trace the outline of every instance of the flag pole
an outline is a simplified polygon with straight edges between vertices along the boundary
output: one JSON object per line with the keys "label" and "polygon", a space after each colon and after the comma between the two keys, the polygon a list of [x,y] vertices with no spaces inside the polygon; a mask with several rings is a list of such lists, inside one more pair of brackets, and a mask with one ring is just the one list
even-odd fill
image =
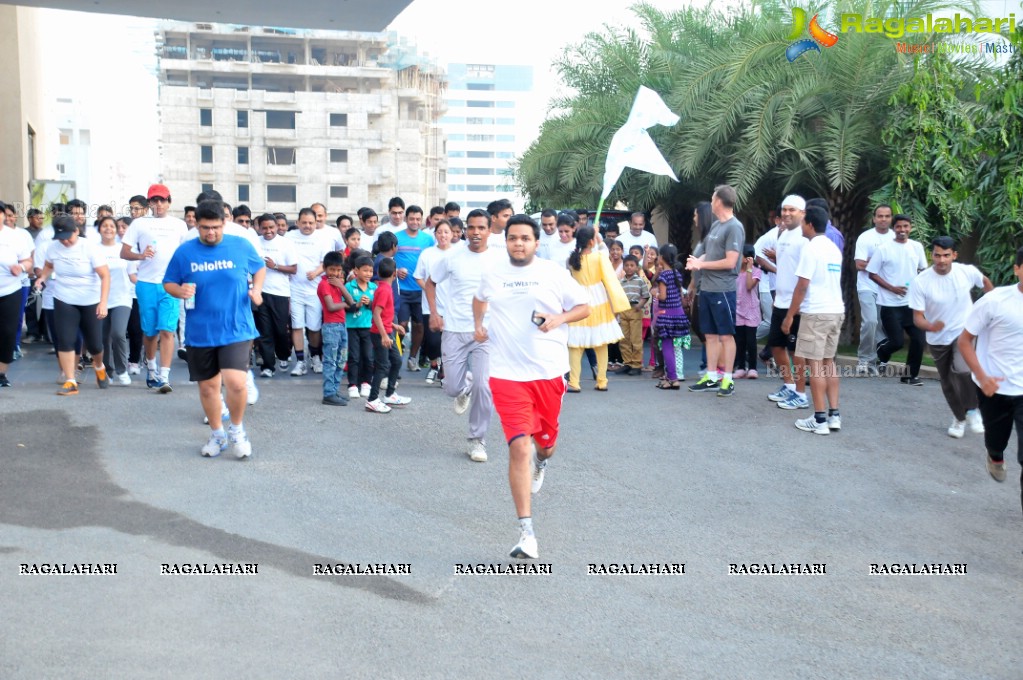
{"label": "flag pole", "polygon": [[596,215],[594,219],[594,227],[598,236],[600,232],[599,225],[599,220],[602,210],[604,202],[604,198],[602,196],[598,202],[598,206],[596,211]]}

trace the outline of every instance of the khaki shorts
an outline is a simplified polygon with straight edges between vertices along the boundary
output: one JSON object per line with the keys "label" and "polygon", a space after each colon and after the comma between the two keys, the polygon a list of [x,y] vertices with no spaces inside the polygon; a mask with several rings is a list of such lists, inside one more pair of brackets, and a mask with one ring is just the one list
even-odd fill
{"label": "khaki shorts", "polygon": [[803,313],[801,319],[795,350],[796,356],[811,360],[833,359],[837,352],[839,336],[844,319],[844,314],[807,314]]}

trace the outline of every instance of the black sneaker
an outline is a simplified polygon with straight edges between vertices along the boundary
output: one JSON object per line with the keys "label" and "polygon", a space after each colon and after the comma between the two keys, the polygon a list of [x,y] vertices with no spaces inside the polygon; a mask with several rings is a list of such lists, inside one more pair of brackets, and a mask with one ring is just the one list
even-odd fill
{"label": "black sneaker", "polygon": [[688,387],[689,392],[705,392],[718,391],[720,385],[717,380],[705,376],[696,383]]}
{"label": "black sneaker", "polygon": [[0,374],[0,388],[6,387],[10,387],[13,385],[5,374]]}
{"label": "black sneaker", "polygon": [[717,392],[717,397],[729,397],[733,395],[735,387],[734,385],[734,381],[730,380],[722,381],[720,386]]}
{"label": "black sneaker", "polygon": [[348,406],[348,399],[339,395],[331,395],[323,398],[321,403],[326,405],[341,406]]}
{"label": "black sneaker", "polygon": [[908,376],[900,378],[900,383],[912,386],[923,386],[923,382],[921,378],[917,377],[911,377]]}

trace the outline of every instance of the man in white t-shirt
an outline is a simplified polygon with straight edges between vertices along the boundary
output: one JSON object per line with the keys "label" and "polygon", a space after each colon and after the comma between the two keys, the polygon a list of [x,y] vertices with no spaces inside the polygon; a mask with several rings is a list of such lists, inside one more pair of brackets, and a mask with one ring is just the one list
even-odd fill
{"label": "man in white t-shirt", "polygon": [[257,352],[261,355],[263,363],[261,377],[271,378],[275,371],[275,358],[279,370],[287,370],[292,346],[289,330],[290,314],[290,279],[297,271],[295,250],[290,240],[277,234],[276,218],[271,214],[266,213],[256,218],[257,226],[262,236],[259,240],[257,251],[263,258],[267,269],[262,292],[262,304],[256,309],[255,320],[259,336],[256,341]]}
{"label": "man in white t-shirt", "polygon": [[360,241],[360,248],[372,254],[374,245],[380,233],[379,228],[379,217],[375,211],[369,208],[363,208],[358,214],[362,235]]}
{"label": "man in white t-shirt", "polygon": [[[758,290],[761,310],[761,322],[758,326],[756,336],[758,341],[766,337],[769,333],[776,281],[777,268],[775,263],[777,239],[783,229],[780,222],[780,208],[779,210],[778,225],[771,225],[758,239],[754,244],[755,261],[765,274],[761,278]],[[770,355],[770,348],[765,346],[764,350],[760,353],[760,358],[766,362]]]}
{"label": "man in white t-shirt", "polygon": [[317,287],[323,272],[323,256],[333,249],[315,229],[315,216],[311,208],[302,208],[299,213],[296,230],[289,231],[286,238],[290,240],[295,252],[296,273],[291,276],[290,293],[290,309],[292,338],[297,360],[291,372],[292,377],[307,374],[307,368],[304,349],[306,335],[309,343],[309,367],[315,373],[322,373],[322,343],[321,338],[322,316],[322,305],[317,298]]}
{"label": "man in white t-shirt", "polygon": [[[434,263],[424,287],[429,309],[431,330],[442,333],[441,340],[442,362],[445,371],[444,390],[447,395],[455,398],[454,409],[459,416],[469,410],[469,458],[475,462],[486,462],[487,454],[484,439],[490,425],[493,403],[490,387],[489,356],[492,343],[478,343],[474,336],[475,326],[472,314],[472,303],[484,273],[505,264],[507,255],[499,250],[488,248],[489,216],[484,210],[474,209],[466,219],[465,231],[467,245]],[[437,285],[446,282],[447,295],[444,311],[438,307]]]}
{"label": "man in white t-shirt", "polygon": [[915,325],[926,333],[926,341],[939,375],[943,393],[955,417],[947,433],[954,438],[962,438],[968,423],[973,433],[984,433],[982,420],[978,409],[977,392],[966,366],[959,354],[957,340],[962,331],[973,305],[971,294],[976,287],[990,293],[994,284],[975,267],[956,263],[957,253],[951,236],[938,236],[932,242],[932,266],[922,272],[913,280],[908,296],[909,306],[912,310]]}
{"label": "man in white t-shirt", "polygon": [[491,235],[489,238],[490,247],[502,248],[505,238],[505,231],[507,222],[513,214],[513,208],[511,203],[506,199],[498,199],[488,204],[487,211],[490,216],[490,223]]}
{"label": "man in white t-shirt", "polygon": [[557,211],[549,208],[541,211],[540,221],[541,231],[537,254],[539,258],[551,260],[551,246],[559,241],[557,226]]}
{"label": "man in white t-shirt", "polygon": [[658,243],[655,235],[651,232],[645,230],[646,218],[642,212],[635,212],[630,216],[629,227],[629,231],[618,236],[617,238],[623,245],[624,252],[628,253],[630,248],[635,245],[642,246],[645,252],[648,247],[658,248]]}
{"label": "man in white t-shirt", "polygon": [[922,244],[909,238],[912,228],[911,219],[905,215],[896,215],[893,219],[894,240],[882,244],[874,250],[866,269],[871,281],[878,286],[878,299],[881,321],[887,337],[876,345],[880,372],[886,368],[891,355],[903,348],[905,333],[910,339],[907,361],[909,375],[900,377],[900,383],[922,387],[923,381],[918,377],[923,354],[924,334],[914,323],[907,295],[912,281],[927,265],[926,257]]}
{"label": "man in white t-shirt", "polygon": [[310,207],[313,211],[315,216],[317,233],[329,243],[332,250],[342,251],[346,248],[342,232],[336,226],[327,224],[327,211],[325,206],[321,203],[313,203]]}
{"label": "man in white t-shirt", "polygon": [[856,284],[861,316],[860,339],[857,354],[857,375],[878,374],[877,363],[877,344],[885,339],[884,330],[881,325],[878,301],[878,286],[870,279],[867,266],[877,248],[895,238],[895,232],[891,229],[892,219],[892,210],[889,205],[881,204],[875,208],[873,219],[873,228],[862,233],[857,238],[854,255],[857,277]]}
{"label": "man in white t-shirt", "polygon": [[[1018,281],[1015,285],[1000,287],[985,295],[974,305],[958,341],[959,349],[979,389],[978,398],[985,431],[988,471],[996,481],[1003,482],[1006,476],[1004,453],[1015,425],[1017,439],[1017,460],[1023,466],[1023,343],[1020,339],[1023,335],[1023,247],[1015,255],[1014,274]],[[1021,475],[1021,501],[1023,501],[1023,475]]]}
{"label": "man in white t-shirt", "polygon": [[531,495],[541,488],[548,459],[553,455],[557,442],[561,403],[566,390],[564,376],[568,369],[568,323],[586,318],[589,314],[588,294],[569,274],[567,269],[536,257],[540,226],[527,215],[516,215],[507,220],[505,237],[508,260],[498,267],[485,272],[473,301],[475,341],[490,344],[490,385],[495,405],[509,448],[509,481],[520,525],[520,539],[509,555],[515,558],[538,558],[538,550],[531,519]]}
{"label": "man in white t-shirt", "polygon": [[[138,218],[133,221],[122,239],[121,258],[138,262],[136,293],[138,301],[148,371],[147,386],[165,394],[172,391],[169,380],[170,368],[174,353],[180,310],[180,302],[165,291],[162,284],[167,266],[178,246],[187,238],[189,229],[182,219],[169,216],[172,198],[166,185],[154,184],[149,187],[147,196],[152,216]],[[156,357],[158,346],[160,357],[158,366]]]}
{"label": "man in white t-shirt", "polygon": [[796,421],[795,425],[798,429],[820,435],[826,435],[841,429],[839,406],[839,378],[835,363],[839,337],[844,319],[845,308],[841,287],[842,253],[826,235],[829,216],[821,207],[807,207],[801,228],[803,236],[809,239],[803,248],[794,273],[797,281],[786,316],[782,323],[782,332],[789,333],[796,313],[801,316],[795,352],[796,356],[804,359],[810,368],[810,388],[814,411],[812,416]]}

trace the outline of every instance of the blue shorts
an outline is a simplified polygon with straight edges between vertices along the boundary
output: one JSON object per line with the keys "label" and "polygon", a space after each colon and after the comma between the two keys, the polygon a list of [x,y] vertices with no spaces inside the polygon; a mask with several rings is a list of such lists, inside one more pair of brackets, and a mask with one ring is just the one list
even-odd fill
{"label": "blue shorts", "polygon": [[410,319],[414,322],[419,324],[423,323],[422,292],[420,289],[415,291],[400,291],[400,298],[398,312],[398,322],[403,324]]}
{"label": "blue shorts", "polygon": [[141,281],[136,284],[136,294],[139,305],[140,319],[143,335],[147,337],[157,336],[160,331],[176,332],[178,327],[180,308],[180,301],[167,293],[161,284],[150,283]]}
{"label": "blue shorts", "polygon": [[713,292],[701,291],[699,297],[699,319],[701,332],[707,335],[723,335],[732,336],[735,332],[736,310],[736,291],[722,292]]}

